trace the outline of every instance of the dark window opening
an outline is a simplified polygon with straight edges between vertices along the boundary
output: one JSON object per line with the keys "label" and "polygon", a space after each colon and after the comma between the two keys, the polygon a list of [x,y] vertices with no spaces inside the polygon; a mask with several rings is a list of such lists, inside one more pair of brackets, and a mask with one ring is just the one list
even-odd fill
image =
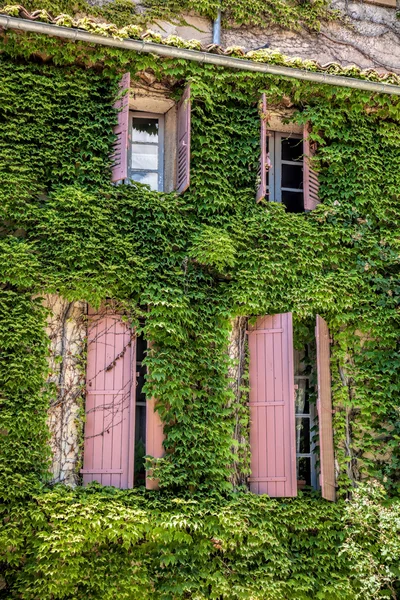
{"label": "dark window opening", "polygon": [[143,362],[146,356],[147,350],[147,341],[144,337],[142,332],[136,339],[136,397],[135,420],[135,447],[134,486],[145,486],[145,468],[144,457],[146,453],[146,411],[147,407],[145,394],[143,392],[147,370]]}
{"label": "dark window opening", "polygon": [[269,169],[267,175],[267,193],[270,201],[280,202],[284,204],[288,212],[295,213],[304,212],[303,173],[303,138],[299,135],[276,132],[269,132],[267,138],[267,150],[269,158]]}
{"label": "dark window opening", "polygon": [[315,489],[318,487],[317,478],[314,429],[316,415],[315,402],[311,402],[314,391],[311,380],[312,370],[309,358],[309,353],[307,345],[303,351],[294,350],[295,409],[296,423],[296,456],[298,489],[303,489],[307,487],[311,487]]}

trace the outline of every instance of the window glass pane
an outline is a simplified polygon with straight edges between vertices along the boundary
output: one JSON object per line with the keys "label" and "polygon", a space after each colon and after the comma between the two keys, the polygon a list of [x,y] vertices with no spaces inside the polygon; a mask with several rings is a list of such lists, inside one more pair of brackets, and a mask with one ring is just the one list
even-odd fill
{"label": "window glass pane", "polygon": [[149,185],[152,190],[157,191],[158,189],[158,173],[140,172],[131,172],[131,179],[138,182]]}
{"label": "window glass pane", "polygon": [[297,457],[297,478],[299,487],[303,487],[307,485],[310,486],[311,484],[311,461],[310,457]]}
{"label": "window glass pane", "polygon": [[296,453],[310,453],[310,417],[296,417]]}
{"label": "window glass pane", "polygon": [[307,380],[299,380],[295,382],[299,385],[297,390],[295,390],[296,394],[295,403],[295,409],[296,413],[305,414],[309,414],[309,404],[307,384]]}
{"label": "window glass pane", "polygon": [[286,138],[282,140],[282,160],[295,161],[303,161],[303,140],[294,138]]}
{"label": "window glass pane", "polygon": [[158,119],[148,118],[141,118],[133,117],[132,124],[132,142],[137,142],[158,143],[158,128],[159,126]]}
{"label": "window glass pane", "polygon": [[304,201],[302,192],[292,192],[282,190],[282,202],[286,207],[288,212],[295,213],[299,213],[304,212]]}
{"label": "window glass pane", "polygon": [[303,189],[303,169],[301,165],[282,164],[282,178],[281,182],[282,188],[291,188],[301,190]]}
{"label": "window glass pane", "polygon": [[132,158],[131,167],[134,169],[158,170],[158,145],[132,144]]}

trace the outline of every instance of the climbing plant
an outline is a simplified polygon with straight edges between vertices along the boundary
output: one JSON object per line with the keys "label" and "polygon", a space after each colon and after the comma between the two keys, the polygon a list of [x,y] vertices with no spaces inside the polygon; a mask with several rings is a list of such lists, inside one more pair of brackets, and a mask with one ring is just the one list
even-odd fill
{"label": "climbing plant", "polygon": [[[0,536],[0,556],[5,572],[4,595],[19,598],[187,598],[324,599],[396,597],[398,592],[399,402],[399,220],[400,103],[396,98],[201,65],[9,32],[2,38],[0,106],[1,284],[0,315],[0,489],[3,526]],[[166,455],[156,466],[161,492],[121,491],[93,485],[85,489],[48,486],[49,455],[46,410],[57,389],[44,381],[48,372],[48,343],[45,332],[46,312],[39,297],[47,292],[99,306],[106,297],[121,302],[132,322],[146,312],[145,335],[154,342],[148,360],[147,393],[157,398],[166,433]],[[361,477],[378,482],[356,492],[351,500],[328,506],[316,493],[288,501],[256,497],[228,483],[233,461],[234,394],[229,384],[228,342],[232,318],[292,311],[297,329],[303,336],[318,312],[327,320],[333,339],[332,369],[336,451],[342,499]],[[112,186],[109,181],[118,78],[127,69],[133,76],[146,69],[169,86],[175,99],[188,81],[192,91],[192,173],[190,189],[182,195],[153,192],[139,184]],[[293,121],[312,124],[322,204],[310,214],[288,214],[281,204],[255,203],[260,121],[257,102],[264,91],[270,108],[291,100]]]}
{"label": "climbing plant", "polygon": [[100,18],[109,23],[113,23],[119,27],[131,24],[150,25],[155,23],[162,25],[162,21],[171,21],[184,26],[187,22],[184,15],[192,12],[209,19],[214,19],[221,8],[226,28],[235,25],[262,26],[278,25],[287,29],[297,31],[305,29],[312,31],[318,31],[322,22],[340,19],[340,12],[331,8],[329,0],[322,0],[301,2],[297,0],[254,0],[250,3],[244,0],[236,2],[229,0],[222,2],[214,0],[165,0],[161,2],[157,0],[145,0],[142,4],[145,10],[138,10],[135,4],[129,0],[117,0],[99,5],[93,4],[84,0],[28,0],[23,6],[30,11],[46,11],[54,17],[61,14],[78,15],[83,15]]}

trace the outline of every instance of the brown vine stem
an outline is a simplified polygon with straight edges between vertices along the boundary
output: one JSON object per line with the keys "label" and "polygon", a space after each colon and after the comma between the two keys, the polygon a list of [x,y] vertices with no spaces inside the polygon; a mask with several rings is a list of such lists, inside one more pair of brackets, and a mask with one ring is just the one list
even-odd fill
{"label": "brown vine stem", "polygon": [[361,54],[367,59],[371,61],[375,66],[377,65],[394,72],[399,73],[400,69],[394,65],[390,65],[382,62],[368,53],[358,45],[348,41],[343,41],[333,37],[326,33],[321,31],[319,35],[324,37],[335,44],[344,45],[352,48]]}

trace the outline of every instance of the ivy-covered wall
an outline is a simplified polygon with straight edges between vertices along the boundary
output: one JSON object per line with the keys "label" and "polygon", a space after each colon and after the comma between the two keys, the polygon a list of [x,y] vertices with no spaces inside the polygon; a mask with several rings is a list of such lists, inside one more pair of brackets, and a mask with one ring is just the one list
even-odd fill
{"label": "ivy-covered wall", "polygon": [[[399,218],[400,100],[388,97],[175,61],[8,33],[2,41],[0,106],[1,282],[0,321],[0,492],[3,526],[0,536],[0,557],[4,572],[3,596],[30,599],[126,598],[307,599],[397,598],[399,573],[399,294]],[[135,325],[146,311],[145,335],[154,342],[147,363],[151,374],[146,391],[157,397],[166,432],[166,455],[158,464],[161,492],[121,491],[93,486],[86,489],[50,486],[47,411],[58,391],[51,379],[47,386],[49,341],[45,328],[47,314],[40,299],[45,293],[98,306],[105,297],[119,301]],[[334,340],[332,365],[336,455],[341,499],[331,506],[312,493],[289,501],[256,497],[229,483],[235,457],[231,445],[237,407],[229,378],[228,342],[233,318],[293,311],[298,339],[307,338],[317,312],[327,320]],[[132,74],[149,68],[157,78],[168,81],[176,98],[189,80],[192,88],[192,175],[190,189],[182,196],[152,192],[139,185],[110,185],[110,159],[116,115],[112,108],[120,73],[129,69]],[[259,143],[258,99],[266,91],[270,107],[291,99],[297,122],[311,121],[318,150],[322,204],[310,214],[288,214],[280,204],[254,203]],[[368,485],[344,499],[360,478],[368,478]]]}

